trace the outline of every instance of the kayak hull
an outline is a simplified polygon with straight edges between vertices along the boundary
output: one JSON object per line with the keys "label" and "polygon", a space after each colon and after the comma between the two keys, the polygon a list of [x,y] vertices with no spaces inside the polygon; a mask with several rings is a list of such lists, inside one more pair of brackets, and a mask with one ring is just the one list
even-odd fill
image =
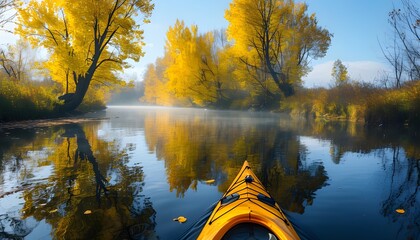
{"label": "kayak hull", "polygon": [[260,181],[252,171],[247,161],[245,161],[240,171],[226,192],[216,206],[197,239],[222,239],[232,229],[242,224],[249,224],[261,227],[267,230],[267,239],[299,239],[299,237],[277,203],[273,200]]}

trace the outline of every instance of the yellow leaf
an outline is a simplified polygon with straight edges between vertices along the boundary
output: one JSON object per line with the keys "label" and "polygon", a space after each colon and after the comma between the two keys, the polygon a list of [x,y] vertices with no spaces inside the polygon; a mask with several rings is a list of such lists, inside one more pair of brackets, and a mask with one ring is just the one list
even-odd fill
{"label": "yellow leaf", "polygon": [[404,214],[405,212],[405,210],[403,209],[396,209],[396,212],[400,214]]}
{"label": "yellow leaf", "polygon": [[91,210],[87,210],[83,213],[86,215],[91,214],[93,212]]}
{"label": "yellow leaf", "polygon": [[54,210],[49,211],[49,213],[54,213],[58,211],[58,209],[54,209]]}
{"label": "yellow leaf", "polygon": [[187,217],[186,219],[184,216],[179,216],[179,217],[172,219],[175,221],[179,221],[177,222],[183,223],[187,221]]}
{"label": "yellow leaf", "polygon": [[208,180],[204,181],[206,184],[211,184],[215,182],[215,180],[213,179]]}

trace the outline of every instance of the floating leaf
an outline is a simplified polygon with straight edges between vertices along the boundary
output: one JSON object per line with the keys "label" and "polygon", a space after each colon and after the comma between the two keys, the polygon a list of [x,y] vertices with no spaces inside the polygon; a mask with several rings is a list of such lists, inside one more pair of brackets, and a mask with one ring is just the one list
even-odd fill
{"label": "floating leaf", "polygon": [[58,209],[54,209],[54,210],[49,211],[49,213],[54,213],[58,211]]}
{"label": "floating leaf", "polygon": [[83,213],[86,215],[91,214],[93,212],[91,210],[87,210]]}
{"label": "floating leaf", "polygon": [[184,216],[180,216],[177,218],[172,219],[175,221],[177,221],[181,223],[183,223],[187,221],[187,217],[186,219]]}
{"label": "floating leaf", "polygon": [[403,209],[396,209],[395,211],[400,214],[404,214],[405,212],[405,210]]}
{"label": "floating leaf", "polygon": [[213,179],[208,180],[204,181],[206,184],[211,184],[215,182],[215,180]]}

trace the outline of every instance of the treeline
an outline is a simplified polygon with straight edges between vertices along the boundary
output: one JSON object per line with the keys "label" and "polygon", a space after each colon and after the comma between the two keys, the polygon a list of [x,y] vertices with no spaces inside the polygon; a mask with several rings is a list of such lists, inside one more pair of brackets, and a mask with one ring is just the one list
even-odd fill
{"label": "treeline", "polygon": [[296,3],[292,1],[271,1],[233,0],[225,14],[225,18],[229,21],[228,29],[210,32],[199,33],[197,25],[186,26],[184,22],[179,20],[168,30],[164,56],[156,60],[155,64],[150,64],[144,77],[145,87],[145,95],[144,100],[152,104],[240,109],[272,109],[278,107],[280,100],[293,95],[302,84],[301,78],[309,71],[308,60],[323,57],[329,47],[332,35],[325,29],[318,26],[315,14],[307,14],[307,5],[303,3]]}
{"label": "treeline", "polygon": [[386,73],[378,83],[362,83],[352,82],[344,65],[339,59],[335,62],[331,74],[335,85],[328,89],[306,89],[302,87],[302,77],[310,71],[307,61],[324,56],[330,45],[332,34],[318,26],[315,14],[307,14],[307,4],[290,1],[267,1],[233,0],[225,14],[229,24],[227,29],[203,33],[199,33],[197,25],[186,26],[184,22],[179,20],[168,30],[164,56],[148,67],[144,77],[145,93],[143,101],[158,105],[206,107],[214,108],[288,111],[295,116],[303,116],[311,118],[338,119],[367,122],[373,124],[386,124],[391,123],[414,124],[418,122],[419,99],[417,95],[420,84],[414,80],[420,79],[418,63],[419,50],[412,46],[418,46],[418,9],[410,0],[402,0],[403,9],[392,9],[389,21],[393,30],[400,41],[400,45],[394,45],[398,39],[393,39],[394,46],[385,48],[395,50],[383,53],[393,67],[395,73]]}

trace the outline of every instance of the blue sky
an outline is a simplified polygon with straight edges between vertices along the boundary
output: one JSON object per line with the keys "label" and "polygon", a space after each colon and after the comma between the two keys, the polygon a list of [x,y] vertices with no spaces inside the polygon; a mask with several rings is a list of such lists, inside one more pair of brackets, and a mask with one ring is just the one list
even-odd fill
{"label": "blue sky", "polygon": [[[330,48],[325,57],[311,62],[312,72],[304,78],[305,86],[311,87],[322,86],[328,86],[331,82],[331,71],[333,62],[339,58],[347,66],[351,78],[356,80],[373,81],[384,70],[389,69],[381,52],[378,41],[385,41],[386,34],[392,32],[387,20],[389,13],[398,0],[306,0],[308,7],[308,14],[315,13],[317,17],[319,25],[327,29],[334,34]],[[229,6],[230,0],[155,0],[155,9],[151,18],[151,23],[141,27],[145,30],[145,56],[137,63],[133,64],[134,68],[127,71],[129,77],[141,80],[147,65],[155,62],[156,58],[162,56],[165,43],[166,33],[169,27],[175,23],[176,19],[184,20],[187,25],[197,24],[200,32],[204,32],[227,27],[228,23],[224,18],[225,11]],[[0,33],[0,43],[13,41],[13,37],[4,33]]]}

